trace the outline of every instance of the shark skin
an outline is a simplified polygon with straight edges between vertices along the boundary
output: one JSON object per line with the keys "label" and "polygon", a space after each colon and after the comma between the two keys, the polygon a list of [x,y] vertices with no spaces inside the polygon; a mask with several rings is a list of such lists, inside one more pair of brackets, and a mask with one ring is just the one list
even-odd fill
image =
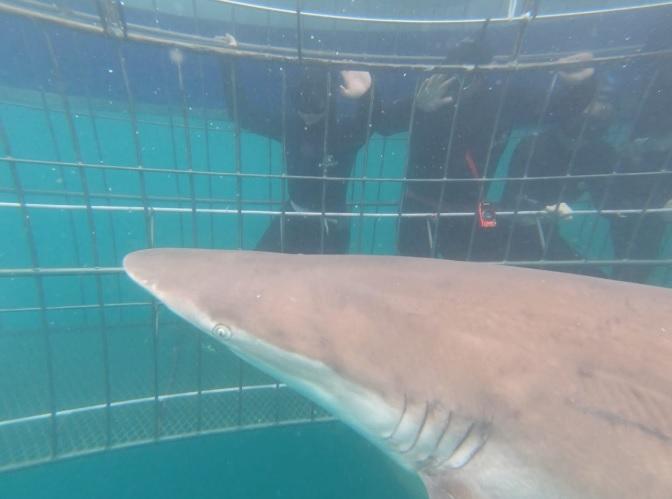
{"label": "shark skin", "polygon": [[128,275],[187,321],[228,346],[234,353],[315,401],[393,457],[400,465],[420,473],[430,498],[672,498],[672,290],[560,273],[486,264],[402,257],[293,255],[215,250],[155,249],[131,253],[123,262]]}

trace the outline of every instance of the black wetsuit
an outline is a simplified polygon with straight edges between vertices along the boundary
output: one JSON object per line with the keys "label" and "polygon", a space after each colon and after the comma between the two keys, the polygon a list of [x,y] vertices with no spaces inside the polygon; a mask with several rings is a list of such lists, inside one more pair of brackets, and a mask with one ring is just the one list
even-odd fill
{"label": "black wetsuit", "polygon": [[[511,219],[497,217],[497,226],[493,228],[481,223],[476,214],[483,205],[489,184],[478,180],[493,177],[496,163],[507,142],[511,128],[538,123],[543,108],[547,89],[543,81],[529,81],[529,77],[507,80],[508,75],[491,75],[473,83],[478,86],[460,99],[459,109],[451,104],[429,114],[416,109],[411,142],[408,177],[412,179],[442,179],[446,181],[425,183],[409,182],[403,201],[403,211],[407,213],[423,213],[442,212],[469,214],[465,216],[443,217],[439,219],[418,217],[403,218],[400,225],[399,252],[404,255],[425,256],[436,254],[449,259],[463,260],[498,261],[504,259]],[[565,123],[577,115],[589,103],[594,90],[592,81],[578,86],[556,85],[546,112],[549,120],[555,123]],[[535,252],[530,249],[530,233],[522,234],[509,254],[510,259],[525,260]],[[535,171],[541,176],[549,174],[542,161]],[[514,158],[512,177],[522,172]],[[510,200],[506,195],[500,208],[509,208]],[[509,194],[514,191],[508,185],[506,190]],[[533,247],[539,248],[537,237]],[[556,255],[552,252],[545,257],[550,258]],[[555,167],[562,160],[557,157]],[[555,150],[542,153],[554,154]],[[557,171],[557,166],[549,171]]]}
{"label": "black wetsuit", "polygon": [[[589,117],[584,111],[598,99],[606,105],[611,98],[611,84],[604,74],[595,75],[581,82],[570,85],[557,79],[557,95],[553,96],[551,103],[543,120],[544,127],[533,135],[528,136],[521,141],[511,159],[508,176],[515,179],[525,177],[525,180],[511,180],[506,184],[501,204],[502,211],[535,211],[564,202],[571,205],[584,196],[589,196],[596,205],[603,199],[607,177],[576,177],[581,175],[610,174],[617,162],[616,151],[603,139],[610,115]],[[579,260],[584,257],[561,236],[555,216],[546,217],[509,217],[502,222],[505,252],[504,257],[507,261]],[[554,270],[600,276],[604,276],[603,271],[597,267],[586,265],[549,266]]]}
{"label": "black wetsuit", "polygon": [[[474,180],[483,174],[486,166],[487,152],[491,141],[494,119],[491,97],[486,90],[468,99],[463,99],[457,112],[455,106],[450,105],[433,112],[424,112],[416,108],[413,122],[409,156],[408,182],[402,203],[403,213],[429,213],[442,212],[463,213],[474,212],[480,196],[481,184]],[[437,219],[418,217],[401,217],[398,248],[400,254],[414,256],[431,256],[435,253],[450,259],[466,259],[474,220],[474,216],[457,216],[440,219],[436,228]],[[470,255],[471,259],[488,259],[487,252],[492,246],[489,242],[491,232],[477,231],[475,244]],[[498,150],[501,146],[500,137],[495,137],[493,147]],[[429,180],[422,182],[413,182],[418,179]],[[445,177],[447,181],[435,181]]]}
{"label": "black wetsuit", "polygon": [[[500,207],[507,211],[537,211],[558,203],[564,202],[571,205],[586,193],[594,200],[602,198],[606,178],[575,178],[579,175],[598,174],[609,174],[617,160],[615,152],[606,142],[597,139],[579,140],[575,137],[568,137],[555,126],[522,140],[512,158],[509,170],[509,178],[527,178],[521,181],[511,180],[507,183]],[[507,261],[578,260],[583,257],[560,235],[554,216],[542,217],[524,217],[517,215],[503,220],[501,225],[506,251],[504,255]],[[591,266],[581,265],[565,265],[551,269],[599,276],[603,276],[603,272]]]}
{"label": "black wetsuit", "polygon": [[[672,61],[668,58],[655,62],[656,68],[649,67],[647,73],[655,78],[643,103],[638,121],[634,124],[629,146],[619,164],[621,174],[655,173],[651,175],[618,176],[610,186],[605,205],[607,209],[628,210],[637,210],[661,208],[672,199]],[[660,213],[627,213],[611,218],[611,229],[615,255],[617,259],[652,260],[658,259],[662,241],[667,225]],[[617,279],[645,283],[651,271],[651,265],[624,265],[616,268],[614,274]],[[670,47],[672,47],[672,35],[670,35]]]}
{"label": "black wetsuit", "polygon": [[[370,106],[374,105],[370,91],[358,99],[347,99],[338,93],[338,72],[334,72],[331,77],[332,89],[328,105],[327,118],[308,126],[299,113],[300,85],[288,78],[284,114],[279,101],[274,109],[261,109],[257,106],[251,105],[238,79],[238,119],[241,127],[284,143],[286,156],[287,190],[288,203],[283,207],[286,212],[311,212],[317,215],[303,216],[290,215],[275,217],[257,245],[257,250],[293,253],[345,253],[349,250],[350,234],[348,217],[322,216],[322,213],[344,213],[348,212],[346,202],[348,182],[358,151],[372,132],[382,130],[378,113],[372,113],[371,128],[367,130]],[[275,78],[277,85],[282,85],[280,69],[276,67]],[[225,73],[225,82],[231,95],[230,80]],[[297,176],[326,177],[314,179],[292,178]]]}

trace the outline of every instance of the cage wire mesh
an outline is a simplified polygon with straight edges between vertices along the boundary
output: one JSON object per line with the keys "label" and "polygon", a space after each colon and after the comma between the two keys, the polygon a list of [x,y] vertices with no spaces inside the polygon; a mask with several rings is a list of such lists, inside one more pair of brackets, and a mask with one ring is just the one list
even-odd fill
{"label": "cage wire mesh", "polygon": [[[293,219],[319,219],[319,250],[324,251],[334,219],[348,222],[348,252],[403,253],[403,230],[422,242],[424,256],[451,257],[566,270],[672,285],[672,244],[669,223],[671,132],[668,124],[644,137],[635,125],[651,113],[649,102],[669,87],[671,45],[649,43],[650,28],[659,19],[670,19],[671,4],[585,5],[581,12],[547,2],[457,2],[449,8],[428,0],[421,15],[401,3],[397,18],[385,17],[378,2],[333,2],[330,12],[306,9],[302,1],[270,5],[218,0],[171,3],[102,1],[54,2],[0,1],[4,53],[0,81],[0,206],[3,232],[0,259],[0,470],[111,448],[208,433],[328,419],[327,414],[284,386],[244,364],[214,342],[192,330],[127,280],[119,266],[124,254],[137,249],[163,246],[253,249],[272,220],[280,220],[279,246],[287,250],[287,225]],[[375,85],[365,98],[361,145],[355,148],[353,170],[334,175],[324,164],[319,174],[289,171],[287,114],[291,112],[292,72],[301,66],[372,71]],[[562,79],[581,70],[622,79],[618,116],[604,132],[610,145],[637,143],[650,161],[628,169],[622,152],[604,170],[586,168],[582,147],[594,138],[589,103],[575,115],[563,146],[559,169],[538,172],[555,118],[564,111],[553,104]],[[430,74],[457,74],[456,111],[440,130],[440,166],[433,176],[414,173],[414,144],[427,133],[419,119],[417,93]],[[488,77],[487,125],[478,161],[465,157],[472,175],[454,175],[450,169],[465,129],[460,117],[474,112],[468,100],[473,75]],[[481,64],[446,58],[447,47],[486,30],[499,40],[491,60]],[[510,104],[520,102],[520,82],[537,81],[540,108],[524,126],[509,121]],[[392,101],[401,94],[411,96],[402,129],[389,133],[381,102]],[[312,182],[320,194],[316,210],[289,204],[289,182]],[[483,253],[479,209],[495,206],[499,238]],[[264,135],[247,129],[250,115],[268,108],[277,110],[278,131]],[[328,185],[347,185],[347,199],[341,211],[329,211]],[[456,187],[478,193],[479,205],[450,203]],[[557,216],[565,193],[578,190],[570,220]],[[524,195],[550,187],[556,198],[553,209]],[[461,247],[456,249],[444,238],[461,226]],[[324,89],[328,101],[337,89],[333,70]],[[328,125],[318,143],[329,160]],[[572,252],[556,255],[553,241],[562,241]],[[533,255],[520,251],[518,240],[538,248]],[[570,54],[591,51],[589,65]],[[432,203],[420,198],[425,187],[435,192]],[[625,201],[612,193],[638,191]],[[239,41],[235,47],[224,37],[228,32]]]}

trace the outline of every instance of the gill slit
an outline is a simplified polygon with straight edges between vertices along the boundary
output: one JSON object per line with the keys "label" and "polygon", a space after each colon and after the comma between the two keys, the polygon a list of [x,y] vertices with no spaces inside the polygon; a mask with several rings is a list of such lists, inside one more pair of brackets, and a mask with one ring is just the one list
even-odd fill
{"label": "gill slit", "polygon": [[419,467],[423,468],[430,464],[432,460],[436,458],[436,454],[443,440],[451,425],[453,415],[452,411],[449,411],[440,433],[432,449],[426,457],[419,462]]}
{"label": "gill slit", "polygon": [[430,410],[430,406],[429,402],[425,402],[425,409],[424,413],[423,418],[418,428],[418,430],[414,439],[410,446],[406,449],[398,452],[401,454],[405,454],[409,452],[414,449],[418,442],[426,424]]}
{"label": "gill slit", "polygon": [[401,414],[396,424],[389,435],[382,439],[386,441],[391,439],[396,433],[401,425],[407,410],[407,405],[408,403],[407,396],[404,392],[403,401],[403,406]]}
{"label": "gill slit", "polygon": [[[450,455],[438,463],[437,468],[439,468],[443,466],[452,459],[455,455],[467,441],[471,435],[478,423],[474,422],[470,424],[468,430],[464,434],[464,435],[454,448]],[[471,450],[468,457],[461,465],[457,466],[451,466],[451,468],[456,469],[462,468],[465,465],[479,452],[484,445],[487,438],[483,438],[475,448]]]}

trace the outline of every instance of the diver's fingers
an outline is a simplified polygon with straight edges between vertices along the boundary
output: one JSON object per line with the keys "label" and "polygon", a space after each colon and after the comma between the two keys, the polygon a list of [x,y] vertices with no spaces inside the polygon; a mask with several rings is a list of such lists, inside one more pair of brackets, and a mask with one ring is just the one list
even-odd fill
{"label": "diver's fingers", "polygon": [[560,203],[546,206],[545,210],[547,213],[555,215],[564,220],[571,220],[573,217],[573,211],[569,205],[564,202]]}
{"label": "diver's fingers", "polygon": [[339,89],[342,96],[348,97],[352,96],[352,91],[344,86],[345,85],[339,85]]}
{"label": "diver's fingers", "polygon": [[343,86],[345,87],[346,91],[345,95],[352,98],[357,98],[362,96],[368,92],[372,84],[372,79],[370,73],[367,71],[341,70],[341,76],[343,80]]}
{"label": "diver's fingers", "polygon": [[444,81],[440,86],[441,91],[444,92],[450,87],[457,81],[457,77],[453,76]]}
{"label": "diver's fingers", "polygon": [[439,74],[435,74],[423,80],[423,85],[428,88],[432,88],[437,86],[441,84],[442,76],[444,75]]}
{"label": "diver's fingers", "polygon": [[222,42],[231,47],[237,47],[238,45],[236,38],[231,34],[229,33],[224,34],[226,35],[221,36],[217,36],[214,38]]}
{"label": "diver's fingers", "polygon": [[428,88],[431,84],[431,77],[426,79],[421,82],[417,93],[419,94],[428,92]]}
{"label": "diver's fingers", "polygon": [[441,107],[452,104],[454,99],[453,98],[452,96],[447,96],[449,97],[445,97],[439,100],[439,103]]}
{"label": "diver's fingers", "polygon": [[558,59],[559,62],[583,62],[592,60],[593,56],[592,52],[584,51],[585,52],[580,52],[563,57]]}
{"label": "diver's fingers", "polygon": [[595,71],[594,68],[584,68],[584,69],[569,71],[564,70],[559,72],[559,76],[567,83],[579,83],[593,76]]}

